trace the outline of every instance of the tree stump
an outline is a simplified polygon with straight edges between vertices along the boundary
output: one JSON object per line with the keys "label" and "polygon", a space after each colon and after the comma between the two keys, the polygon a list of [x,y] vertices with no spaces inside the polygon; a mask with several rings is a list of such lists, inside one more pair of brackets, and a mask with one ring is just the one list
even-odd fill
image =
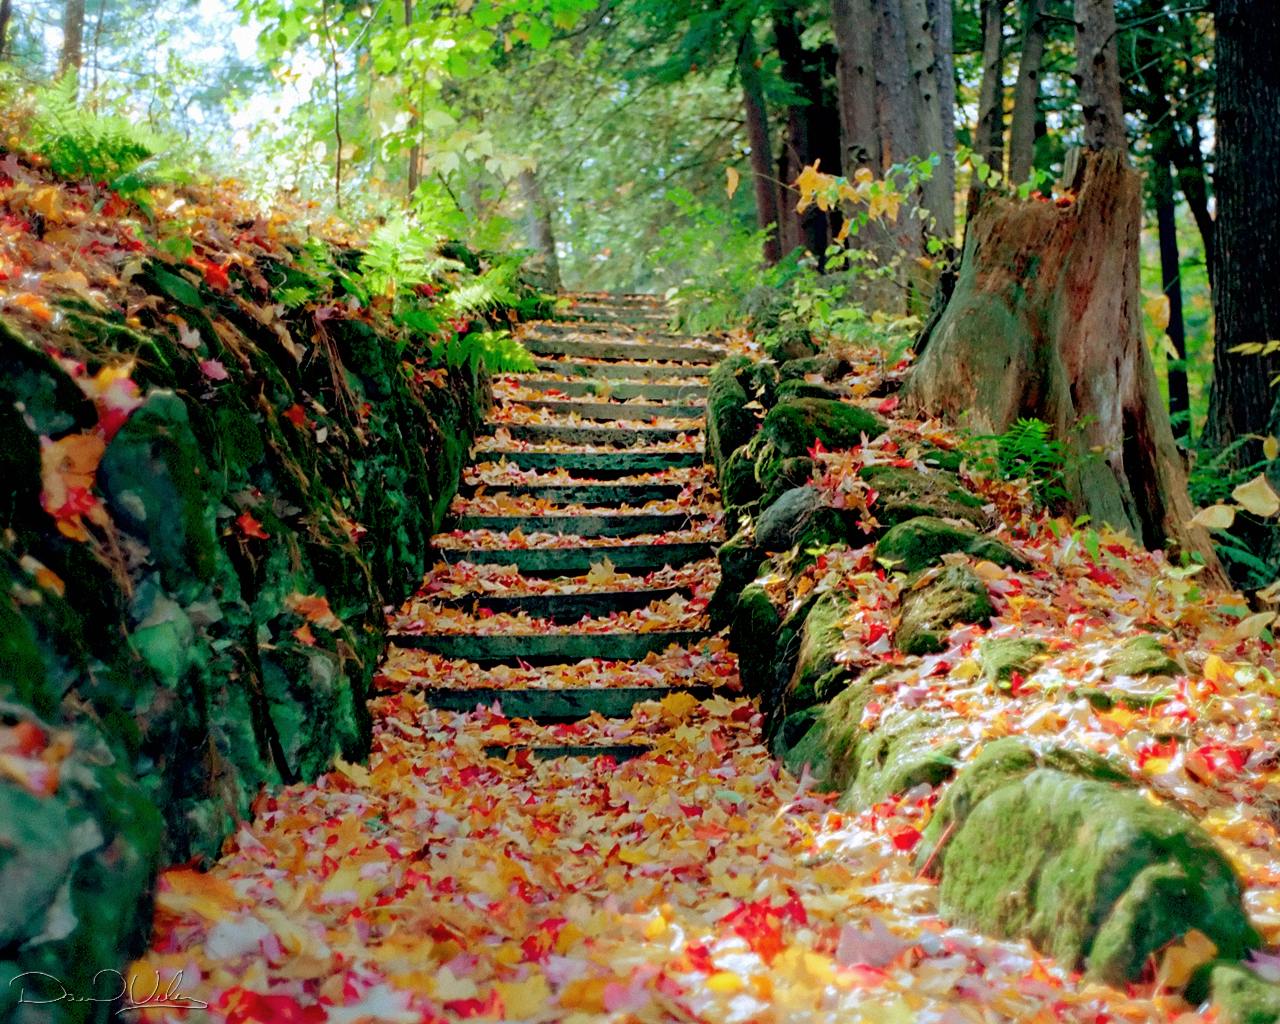
{"label": "tree stump", "polygon": [[1218,580],[1222,574],[1207,532],[1186,526],[1192,515],[1185,473],[1140,328],[1139,244],[1142,204],[1141,179],[1118,150],[1085,153],[1077,168],[1074,202],[1017,201],[988,192],[970,226],[956,287],[908,381],[905,396],[921,411],[961,423],[979,433],[1001,433],[1022,416],[1045,420],[1073,455],[1066,470],[1072,505],[1098,522],[1126,531],[1151,548],[1169,545],[1201,554]]}

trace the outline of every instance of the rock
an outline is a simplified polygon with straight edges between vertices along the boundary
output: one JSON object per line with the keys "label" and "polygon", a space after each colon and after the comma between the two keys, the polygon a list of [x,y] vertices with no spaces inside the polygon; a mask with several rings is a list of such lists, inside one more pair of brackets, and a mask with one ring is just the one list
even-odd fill
{"label": "rock", "polygon": [[1185,673],[1183,666],[1166,652],[1158,637],[1151,634],[1139,634],[1123,641],[1107,658],[1102,667],[1109,678],[1122,677],[1138,678],[1150,676],[1176,676]]}
{"label": "rock", "polygon": [[817,466],[814,460],[806,456],[799,456],[778,461],[767,492],[760,501],[761,506],[767,508],[784,493],[793,488],[806,486],[810,483]]}
{"label": "rock", "polygon": [[856,523],[852,511],[834,509],[827,505],[817,488],[806,486],[789,489],[760,513],[755,524],[756,541],[764,550],[772,552],[786,551],[798,545],[804,548],[838,543],[847,539],[851,527],[856,533]]}
{"label": "rock", "polygon": [[761,563],[766,557],[764,551],[755,544],[750,529],[742,528],[717,550],[717,557],[720,567],[720,581],[707,608],[713,628],[718,629],[726,626],[743,590],[758,574]]}
{"label": "rock", "polygon": [[1005,545],[982,535],[972,529],[951,524],[933,516],[921,516],[901,523],[889,530],[879,541],[876,548],[876,558],[893,563],[894,570],[909,573],[916,572],[938,562],[945,553],[960,552],[1007,567],[1026,568],[1027,562]]}
{"label": "rock", "polygon": [[750,399],[738,376],[750,369],[751,361],[743,356],[731,356],[717,364],[710,374],[706,410],[706,452],[718,473],[722,472],[725,461],[734,450],[746,444],[756,432],[758,422],[753,412],[746,408]]}
{"label": "rock", "polygon": [[775,361],[783,362],[811,356],[817,353],[819,347],[814,341],[808,328],[798,321],[784,320],[777,325],[759,335],[765,353]]}
{"label": "rock", "polygon": [[754,463],[748,452],[747,445],[733,451],[722,466],[719,475],[719,483],[723,505],[727,508],[741,508],[758,500],[761,495],[761,488],[756,480]]}
{"label": "rock", "polygon": [[877,493],[870,510],[882,527],[890,528],[910,519],[925,516],[967,521],[979,529],[991,525],[992,517],[985,512],[982,500],[965,489],[958,476],[942,469],[924,473],[913,469],[880,464],[864,467],[860,475]]}
{"label": "rock", "polygon": [[1210,983],[1217,1024],[1277,1024],[1280,1020],[1280,985],[1265,980],[1240,964],[1217,964],[1212,970]]}
{"label": "rock", "polygon": [[1014,672],[1028,676],[1047,649],[1047,644],[1037,639],[1009,637],[1004,638],[988,638],[982,641],[978,649],[978,660],[982,667],[982,677],[985,683],[994,687],[1007,684]]}
{"label": "rock", "polygon": [[844,641],[844,620],[855,602],[846,591],[833,589],[823,592],[813,604],[801,630],[798,659],[785,691],[784,703],[787,714],[811,705],[817,701],[815,688],[818,680],[837,665],[836,656]]}
{"label": "rock", "polygon": [[838,400],[847,395],[847,391],[836,386],[823,383],[816,383],[805,380],[789,379],[780,383],[775,392],[777,401],[782,402],[804,398],[816,398],[830,400]]}
{"label": "rock", "polygon": [[730,625],[730,646],[738,656],[740,678],[746,693],[751,696],[761,696],[767,692],[772,681],[772,668],[774,661],[781,618],[763,587],[752,584],[744,588],[734,608]]}
{"label": "rock", "polygon": [[778,368],[780,382],[796,381],[816,375],[821,377],[825,382],[835,382],[852,371],[852,365],[845,359],[829,354],[818,354],[812,356],[794,359],[782,363]]}
{"label": "rock", "polygon": [[947,567],[925,585],[909,591],[903,599],[902,614],[895,636],[895,646],[906,655],[922,655],[943,650],[949,629],[958,624],[988,623],[994,611],[985,582],[966,566],[954,565]]}
{"label": "rock", "polygon": [[861,735],[854,746],[851,767],[852,778],[833,779],[845,790],[838,805],[843,809],[858,813],[891,796],[903,793],[919,785],[936,786],[952,777],[959,766],[957,759],[962,747],[961,741],[949,736],[945,721],[932,713],[916,710],[900,710],[882,717],[874,729]]}
{"label": "rock", "polygon": [[869,439],[877,437],[887,429],[887,424],[872,412],[851,403],[821,398],[801,398],[780,403],[768,412],[764,421],[763,432],[782,458],[806,455],[818,440],[829,450],[847,449],[859,445],[864,437]]}
{"label": "rock", "polygon": [[822,708],[813,706],[790,714],[782,722],[776,733],[771,749],[774,755],[780,759],[788,769],[797,775],[801,775],[807,765],[812,765],[815,756],[820,755],[819,744],[821,730],[818,724]]}
{"label": "rock", "polygon": [[1196,928],[1209,937],[1226,958],[1237,959],[1260,942],[1243,909],[1240,884],[1225,857],[1190,817],[1170,807],[1154,805],[1137,790],[1099,777],[1116,774],[1101,758],[1057,754],[1052,758],[1001,740],[968,765],[947,791],[926,833],[920,857],[937,850],[941,910],[956,923],[1002,937],[1025,937],[1069,967],[1085,967],[1091,977],[1118,985],[1138,978],[1159,948]]}

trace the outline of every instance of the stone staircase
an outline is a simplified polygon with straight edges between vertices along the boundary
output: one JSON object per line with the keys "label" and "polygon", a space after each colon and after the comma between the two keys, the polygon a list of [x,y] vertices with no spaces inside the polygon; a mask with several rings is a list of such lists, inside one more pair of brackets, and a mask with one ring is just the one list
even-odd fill
{"label": "stone staircase", "polygon": [[[425,678],[423,696],[431,707],[455,712],[500,705],[504,716],[548,724],[630,716],[636,704],[681,691],[706,698],[711,687],[658,671],[653,685],[538,685],[556,677],[555,668],[598,658],[596,679],[649,660],[697,660],[709,641],[704,603],[719,574],[714,551],[723,538],[714,478],[703,464],[703,418],[707,374],[725,350],[707,339],[670,334],[665,307],[647,296],[578,296],[567,319],[530,325],[520,339],[535,357],[536,371],[496,379],[495,404],[463,479],[452,530],[433,539],[441,562],[423,584],[417,620],[402,618],[389,639],[396,646],[467,664],[472,679],[499,665],[535,670],[523,686],[444,686]],[[528,747],[535,758],[611,755],[619,761],[650,749],[644,744],[568,743]],[[513,629],[496,632],[479,628],[495,615],[512,616]],[[445,608],[454,613],[446,630],[434,629],[432,619]],[[663,607],[680,609],[682,621],[663,627]],[[680,583],[646,578],[685,569]],[[502,566],[500,590],[482,570]],[[477,584],[459,587],[456,579],[478,572]],[[637,629],[633,615],[655,615]],[[500,756],[517,745],[487,751]]]}

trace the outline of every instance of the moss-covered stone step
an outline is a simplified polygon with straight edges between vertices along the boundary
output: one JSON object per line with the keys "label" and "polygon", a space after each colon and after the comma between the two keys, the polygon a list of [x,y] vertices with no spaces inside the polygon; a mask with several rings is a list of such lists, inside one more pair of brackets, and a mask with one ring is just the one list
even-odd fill
{"label": "moss-covered stone step", "polygon": [[561,414],[579,416],[585,419],[600,420],[647,420],[653,418],[685,418],[700,419],[704,413],[704,406],[695,404],[665,403],[629,403],[602,401],[577,401],[554,399],[544,399],[534,400],[520,399],[512,403],[525,407],[545,410]]}
{"label": "moss-covered stone step", "polygon": [[558,393],[566,396],[604,399],[611,398],[623,400],[643,398],[655,401],[690,402],[705,399],[707,392],[706,385],[652,382],[613,382],[587,379],[572,381],[566,381],[540,376],[517,376],[516,380],[522,385],[529,388]]}
{"label": "moss-covered stone step", "polygon": [[424,650],[450,658],[469,661],[479,664],[517,664],[521,662],[533,665],[574,663],[587,659],[603,659],[613,661],[641,660],[652,652],[660,652],[672,645],[693,648],[708,637],[705,632],[688,630],[641,632],[625,631],[600,633],[497,635],[436,634],[430,633],[414,634],[392,633],[389,642],[400,647]]}
{"label": "moss-covered stone step", "polygon": [[429,706],[441,710],[467,713],[479,706],[491,707],[498,702],[505,717],[529,719],[543,723],[577,721],[596,713],[606,718],[628,718],[637,704],[662,699],[676,692],[688,693],[701,701],[712,697],[712,689],[706,686],[670,687],[585,688],[504,690],[497,688],[469,689],[426,689],[421,694]]}
{"label": "moss-covered stone step", "polygon": [[593,303],[572,306],[566,314],[566,319],[576,319],[606,323],[615,322],[652,324],[664,326],[671,321],[671,313],[660,308],[648,307],[632,304],[613,304]]}
{"label": "moss-covered stone step", "polygon": [[[631,361],[619,360],[606,363],[591,363],[581,362],[568,357],[561,359],[545,358],[533,360],[538,369],[554,373],[585,378],[605,378],[611,381],[660,381],[664,379],[706,377],[710,371],[710,364],[692,363],[654,362],[661,357],[650,355],[645,359]],[[613,384],[614,389],[621,385]]]}
{"label": "moss-covered stone step", "polygon": [[702,454],[696,451],[636,452],[624,450],[608,452],[499,450],[480,453],[485,460],[498,461],[503,459],[523,469],[548,471],[563,468],[571,474],[587,474],[604,479],[615,477],[702,465]]}
{"label": "moss-covered stone step", "polygon": [[579,574],[588,572],[593,564],[600,563],[607,558],[616,570],[628,572],[647,572],[659,570],[665,565],[677,567],[712,557],[715,551],[715,544],[708,542],[560,548],[531,548],[507,550],[479,549],[446,549],[439,552],[440,557],[451,563],[466,561],[475,564],[515,565],[522,574],[537,576]]}
{"label": "moss-covered stone step", "polygon": [[665,601],[678,594],[689,592],[687,588],[669,587],[631,590],[611,590],[572,594],[556,593],[515,595],[470,593],[438,599],[440,604],[455,607],[478,607],[496,613],[514,613],[523,612],[533,617],[559,623],[574,623],[585,617],[604,617],[612,613],[644,608],[652,603]]}
{"label": "moss-covered stone step", "polygon": [[627,537],[645,534],[658,534],[681,529],[688,525],[690,518],[685,512],[672,513],[598,514],[570,515],[464,515],[459,518],[458,528],[465,530],[484,529],[499,531],[547,532],[584,537]]}
{"label": "moss-covered stone step", "polygon": [[651,752],[655,748],[647,744],[612,744],[608,745],[570,745],[548,746],[510,745],[488,745],[484,747],[485,756],[506,760],[509,755],[522,751],[529,751],[534,759],[543,761],[564,758],[589,758],[608,757],[617,762],[624,762]]}
{"label": "moss-covered stone step", "polygon": [[665,330],[661,324],[647,324],[614,319],[607,321],[575,320],[545,321],[531,325],[521,335],[522,342],[531,337],[576,339],[585,336],[589,338],[619,338],[653,340],[663,343],[676,344],[696,339],[701,341],[704,336]]}
{"label": "moss-covered stone step", "polygon": [[504,429],[515,439],[542,443],[553,441],[578,445],[611,445],[630,447],[660,444],[675,441],[685,432],[674,428],[656,427],[617,427],[551,424],[510,424],[486,420],[484,430],[490,434],[497,429]]}
{"label": "moss-covered stone step", "polygon": [[[551,501],[561,505],[576,504],[588,506],[624,506],[639,507],[648,502],[677,498],[684,489],[684,483],[629,484],[588,483],[551,486],[542,486],[530,484],[484,485],[486,492],[499,492]],[[464,494],[473,492],[477,485],[465,483],[461,489]]]}
{"label": "moss-covered stone step", "polygon": [[603,340],[597,341],[573,340],[558,338],[543,338],[536,335],[522,337],[522,343],[529,352],[538,355],[562,355],[608,360],[651,360],[676,361],[699,364],[714,364],[724,357],[726,350],[674,344],[638,338],[634,341]]}

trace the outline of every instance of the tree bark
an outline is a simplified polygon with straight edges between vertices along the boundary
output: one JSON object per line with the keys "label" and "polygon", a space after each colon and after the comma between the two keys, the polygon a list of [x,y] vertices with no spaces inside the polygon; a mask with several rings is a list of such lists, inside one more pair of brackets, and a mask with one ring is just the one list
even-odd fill
{"label": "tree bark", "polygon": [[[411,203],[420,183],[421,157],[421,146],[418,137],[418,118],[416,114],[411,113],[410,130],[414,136],[414,140],[410,147],[407,159],[406,175],[407,181],[407,198]],[[414,7],[413,0],[403,0],[403,23],[406,28],[412,29]]]}
{"label": "tree bark", "polygon": [[1003,36],[1004,0],[982,0],[981,13],[983,47],[982,52],[982,76],[979,95],[978,121],[974,149],[994,170],[1003,173],[1003,95],[1004,91],[1003,70]]}
{"label": "tree bark", "polygon": [[1216,225],[1210,206],[1208,176],[1201,147],[1202,143],[1197,126],[1192,124],[1192,137],[1189,144],[1175,139],[1173,160],[1177,173],[1178,185],[1187,203],[1200,235],[1205,256],[1205,262],[1211,290],[1216,272],[1215,245]]}
{"label": "tree bark", "polygon": [[[820,144],[823,106],[823,86],[821,73],[814,64],[815,56],[804,49],[795,9],[778,9],[774,19],[775,40],[783,78],[803,101],[787,107],[787,139],[779,163],[779,182],[791,183],[804,167],[822,159]],[[807,249],[821,261],[826,250],[829,237],[827,216],[814,205],[801,214],[796,212],[796,202],[783,190],[779,213],[781,238],[784,252],[799,247]],[[835,174],[841,173],[838,158],[833,166],[830,157],[823,163],[823,170]]]}
{"label": "tree bark", "polygon": [[1120,82],[1114,0],[1075,0],[1077,59],[1077,80],[1084,119],[1084,137],[1086,148],[1093,150],[1114,149],[1124,151],[1127,146]]}
{"label": "tree bark", "polygon": [[1151,182],[1156,215],[1163,292],[1168,302],[1169,318],[1166,331],[1177,365],[1169,365],[1167,372],[1170,417],[1176,437],[1190,436],[1189,416],[1190,412],[1189,388],[1186,367],[1186,336],[1180,275],[1181,270],[1176,221],[1176,195],[1166,147],[1157,147]]}
{"label": "tree bark", "polygon": [[908,79],[907,43],[903,8],[899,0],[875,0],[877,15],[875,22],[877,123],[879,128],[880,164],[885,171],[893,165],[921,152],[919,137]]}
{"label": "tree bark", "polygon": [[1186,526],[1192,515],[1184,471],[1142,333],[1139,318],[1139,241],[1142,213],[1142,183],[1119,150],[1084,155],[1076,201],[1068,206],[1012,200],[987,192],[970,228],[954,294],[908,381],[905,396],[922,414],[940,415],[980,433],[1001,433],[1020,417],[1037,417],[1052,425],[1054,436],[1072,452],[1065,472],[1073,508],[1130,533],[1151,547],[1171,544],[1200,554],[1220,580],[1219,566],[1206,532]]}
{"label": "tree bark", "polygon": [[837,71],[843,165],[846,173],[851,175],[857,168],[868,167],[878,178],[882,173],[877,113],[877,94],[873,27],[877,22],[872,0],[832,0],[832,22],[838,56]]}
{"label": "tree bark", "polygon": [[954,200],[956,189],[956,170],[955,166],[956,146],[956,83],[954,61],[954,33],[953,0],[928,0],[928,11],[933,30],[943,140],[942,161],[934,173],[939,179],[939,189],[951,197],[952,221],[947,240],[953,244],[955,227],[954,222]]}
{"label": "tree bark", "polygon": [[923,205],[933,217],[937,234],[948,239],[953,237],[955,228],[954,187],[947,184],[953,179],[943,168],[948,148],[947,134],[944,130],[940,91],[941,83],[938,57],[935,50],[935,27],[930,16],[927,0],[901,0],[903,10],[904,36],[909,71],[908,84],[912,115],[919,146],[912,154],[919,157],[938,156],[939,162],[934,174],[922,186]]}
{"label": "tree bark", "polygon": [[1023,6],[1023,31],[1018,73],[1015,85],[1010,128],[1009,159],[1009,180],[1015,184],[1021,184],[1029,178],[1034,164],[1034,148],[1039,96],[1039,81],[1043,60],[1046,38],[1046,27],[1043,17],[1045,0],[1026,0]]}
{"label": "tree bark", "polygon": [[[1280,355],[1265,357],[1230,352],[1238,344],[1280,339],[1280,296],[1275,287],[1280,271],[1280,6],[1269,0],[1219,0],[1216,10],[1216,104],[1217,126],[1215,191],[1217,203],[1214,253],[1215,371],[1205,435],[1209,442],[1220,447],[1246,434],[1267,433],[1273,425],[1276,395],[1270,379],[1280,370]],[[1261,442],[1247,442],[1239,455],[1241,465],[1261,458]]]}
{"label": "tree bark", "polygon": [[78,73],[83,63],[83,39],[85,15],[85,0],[65,0],[62,19],[63,40],[59,64],[59,76],[69,73]]}
{"label": "tree bark", "polygon": [[758,221],[759,227],[770,232],[763,245],[763,258],[767,265],[776,265],[781,257],[781,244],[778,236],[779,218],[779,198],[773,175],[775,171],[764,95],[754,38],[749,27],[742,40],[738,58],[738,70],[742,90]]}
{"label": "tree bark", "polygon": [[6,59],[9,37],[9,26],[12,19],[12,0],[0,0],[0,60]]}
{"label": "tree bark", "polygon": [[562,286],[552,222],[551,209],[538,176],[533,170],[526,168],[518,175],[518,183],[525,206],[526,234],[529,246],[538,254],[538,265],[534,268],[540,280],[540,285],[549,291],[560,291]]}

